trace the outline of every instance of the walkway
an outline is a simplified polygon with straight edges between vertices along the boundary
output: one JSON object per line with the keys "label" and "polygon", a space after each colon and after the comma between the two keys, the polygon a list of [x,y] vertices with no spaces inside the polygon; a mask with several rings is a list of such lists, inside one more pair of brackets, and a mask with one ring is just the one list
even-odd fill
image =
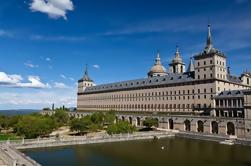
{"label": "walkway", "polygon": [[19,165],[22,166],[22,165],[29,166],[41,166],[37,162],[33,160],[24,154],[20,152],[11,146],[10,145],[4,144],[5,145],[0,145],[0,166],[4,165],[13,166]]}

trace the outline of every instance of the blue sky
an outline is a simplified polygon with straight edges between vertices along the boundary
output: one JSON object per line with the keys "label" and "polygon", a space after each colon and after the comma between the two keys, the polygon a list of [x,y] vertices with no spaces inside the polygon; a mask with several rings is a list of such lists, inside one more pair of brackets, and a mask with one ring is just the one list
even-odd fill
{"label": "blue sky", "polygon": [[128,0],[124,1],[112,0],[23,0],[0,1],[0,109],[27,108],[40,108],[48,106],[55,102],[57,106],[63,105],[76,106],[76,82],[83,75],[84,65],[88,64],[91,78],[98,84],[144,77],[154,62],[157,50],[159,49],[163,64],[167,67],[169,62],[174,57],[175,47],[178,44],[184,61],[188,63],[189,58],[204,49],[208,22],[211,22],[214,46],[224,52],[228,58],[228,64],[231,68],[232,73],[239,74],[246,68],[250,70],[251,54],[251,0],[177,0],[173,1],[161,0]]}

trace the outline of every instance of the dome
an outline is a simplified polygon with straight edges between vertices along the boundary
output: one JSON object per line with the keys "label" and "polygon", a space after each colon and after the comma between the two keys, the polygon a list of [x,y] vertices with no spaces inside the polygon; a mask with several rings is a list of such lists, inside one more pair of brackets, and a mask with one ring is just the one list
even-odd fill
{"label": "dome", "polygon": [[148,73],[148,76],[159,76],[164,75],[166,74],[166,70],[164,66],[162,66],[159,53],[158,51],[157,55],[157,59],[156,57],[155,63],[151,69]]}
{"label": "dome", "polygon": [[151,69],[149,73],[166,73],[166,70],[164,66],[160,65],[154,65]]}

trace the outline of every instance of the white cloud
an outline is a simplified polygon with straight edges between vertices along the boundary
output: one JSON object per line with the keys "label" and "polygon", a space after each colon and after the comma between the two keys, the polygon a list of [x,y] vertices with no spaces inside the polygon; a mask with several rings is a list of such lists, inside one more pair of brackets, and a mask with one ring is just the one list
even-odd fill
{"label": "white cloud", "polygon": [[12,37],[13,36],[12,33],[11,33],[8,31],[0,29],[0,37]]}
{"label": "white cloud", "polygon": [[52,18],[56,19],[62,17],[66,20],[67,19],[66,15],[67,11],[73,11],[74,9],[73,3],[72,0],[32,0],[32,1],[30,4],[30,10],[33,12],[41,12],[47,14],[48,14],[49,17]]}
{"label": "white cloud", "polygon": [[0,86],[2,85],[6,85],[15,84],[23,80],[22,76],[18,75],[9,75],[3,72],[0,72]]}
{"label": "white cloud", "polygon": [[29,76],[28,79],[30,82],[26,83],[17,83],[16,85],[12,85],[15,87],[20,88],[50,88],[50,86],[47,82],[47,84],[42,83],[40,79],[40,77],[36,76]]}
{"label": "white cloud", "polygon": [[31,63],[24,63],[25,66],[32,68],[38,68],[39,66],[40,65],[35,65]]}
{"label": "white cloud", "polygon": [[55,89],[56,88],[64,89],[71,88],[69,87],[63,83],[59,82],[55,82],[54,85]]}
{"label": "white cloud", "polygon": [[68,79],[67,78],[64,74],[60,74],[60,77],[64,79]]}
{"label": "white cloud", "polygon": [[92,66],[95,67],[93,68],[100,69],[100,66],[96,64]]}
{"label": "white cloud", "polygon": [[51,61],[51,58],[48,57],[44,59],[47,61]]}
{"label": "white cloud", "polygon": [[44,41],[61,41],[70,42],[85,41],[86,39],[86,37],[84,36],[62,36],[64,35],[56,36],[52,36],[36,35],[31,35],[30,38],[31,40]]}
{"label": "white cloud", "polygon": [[[68,107],[76,106],[76,94],[77,92],[71,89],[59,89],[55,90],[53,89],[49,89],[46,91],[42,91],[22,92],[18,92],[20,93],[14,92],[1,92],[0,99],[0,109],[12,108],[16,109],[25,108],[29,108],[40,109],[46,107],[50,107],[53,102],[56,106],[60,106],[64,105]],[[63,92],[66,95],[62,95]]]}
{"label": "white cloud", "polygon": [[0,86],[10,87],[21,88],[50,88],[50,86],[47,82],[47,84],[41,82],[40,77],[36,76],[28,76],[28,81],[30,82],[23,82],[22,83],[23,79],[21,75],[15,75],[17,74],[11,75],[7,74],[3,72],[0,72]]}

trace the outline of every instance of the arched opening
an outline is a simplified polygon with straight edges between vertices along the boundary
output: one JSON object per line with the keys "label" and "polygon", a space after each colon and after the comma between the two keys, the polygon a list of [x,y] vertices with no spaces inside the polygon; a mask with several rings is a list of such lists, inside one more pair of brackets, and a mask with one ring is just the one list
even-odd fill
{"label": "arched opening", "polygon": [[122,117],[122,121],[125,121],[125,117],[123,115]]}
{"label": "arched opening", "polygon": [[140,119],[141,118],[137,117],[137,124],[136,122],[137,126],[140,126]]}
{"label": "arched opening", "polygon": [[174,129],[174,127],[173,120],[171,119],[169,119],[169,129]]}
{"label": "arched opening", "polygon": [[189,120],[185,120],[184,123],[185,127],[185,131],[190,131],[191,129],[191,124]]}
{"label": "arched opening", "polygon": [[200,132],[204,132],[204,126],[203,122],[199,120],[197,123],[197,131]]}
{"label": "arched opening", "polygon": [[132,124],[132,117],[129,117],[129,123]]}
{"label": "arched opening", "polygon": [[235,127],[233,123],[232,122],[228,122],[227,125],[227,134],[230,135],[235,135]]}
{"label": "arched opening", "polygon": [[211,130],[213,131],[210,131],[214,134],[218,134],[218,123],[215,121],[214,120],[211,124]]}

